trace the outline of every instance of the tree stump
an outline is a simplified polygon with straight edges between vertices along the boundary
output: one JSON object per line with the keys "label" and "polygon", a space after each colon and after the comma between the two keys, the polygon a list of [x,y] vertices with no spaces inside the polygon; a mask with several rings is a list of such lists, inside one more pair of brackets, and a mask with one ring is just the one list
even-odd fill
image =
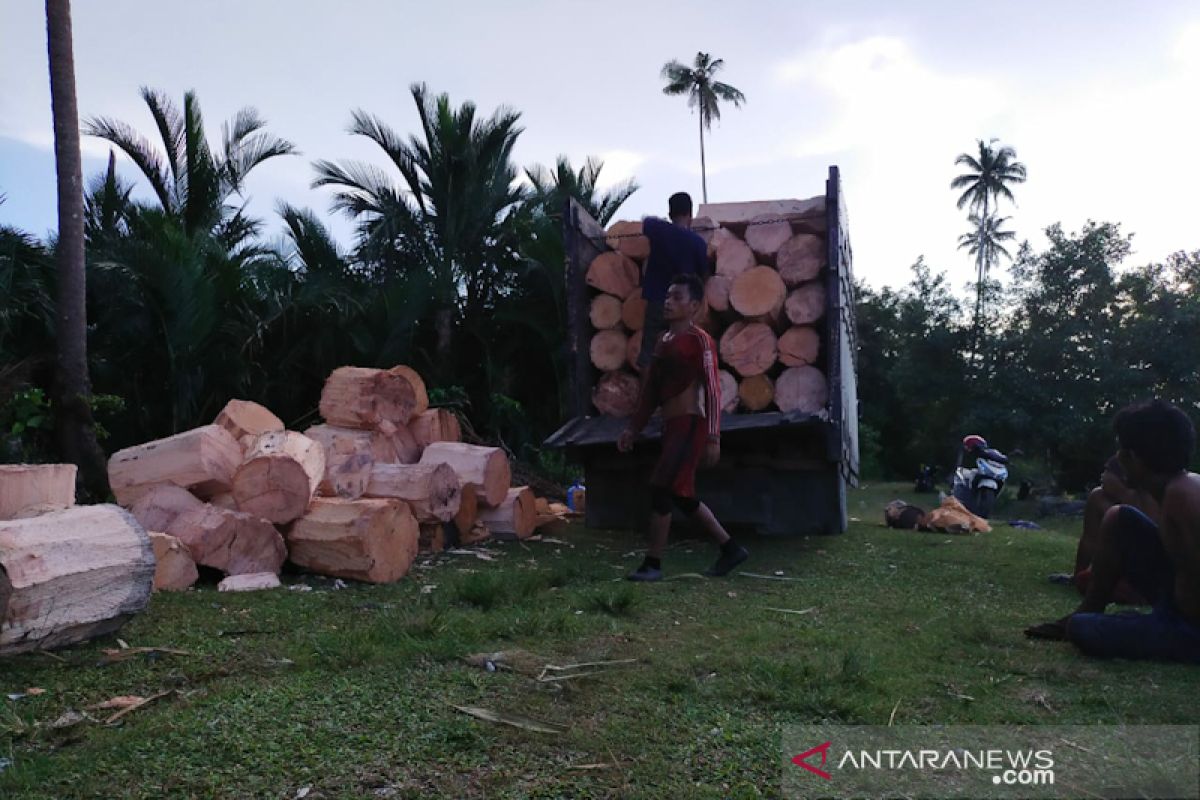
{"label": "tree stump", "polygon": [[483,447],[459,443],[442,442],[432,444],[424,451],[420,464],[448,464],[458,476],[460,483],[471,483],[476,490],[480,502],[493,506],[502,502],[511,482],[511,468],[507,455],[499,448]]}
{"label": "tree stump", "polygon": [[765,263],[775,263],[777,254],[781,248],[792,236],[792,229],[789,221],[780,214],[759,214],[752,218],[746,228],[745,240],[757,257]]}
{"label": "tree stump", "polygon": [[718,247],[716,254],[716,274],[724,276],[732,280],[757,265],[757,260],[751,248],[744,242],[736,237],[724,239]]}
{"label": "tree stump", "polygon": [[598,255],[592,262],[587,270],[586,279],[587,284],[602,292],[613,295],[622,301],[640,285],[640,272],[636,263],[628,257],[616,251],[608,251]]}
{"label": "tree stump", "polygon": [[592,403],[601,414],[618,418],[631,416],[637,407],[640,384],[638,378],[630,373],[614,371],[606,374],[600,378],[593,390]]}
{"label": "tree stump", "polygon": [[173,521],[165,532],[176,537],[187,546],[197,564],[213,568],[230,575],[278,572],[287,555],[282,537],[273,525],[262,518],[205,504],[199,508],[182,513]]}
{"label": "tree stump", "polygon": [[503,501],[497,507],[480,509],[479,520],[487,525],[494,539],[525,539],[532,535],[535,529],[537,515],[536,508],[536,499],[530,487],[515,487],[508,490]]}
{"label": "tree stump", "polygon": [[776,380],[775,393],[775,402],[782,412],[798,411],[814,415],[825,408],[828,401],[828,388],[825,376],[814,366],[800,366],[787,368]]}
{"label": "tree stump", "polygon": [[643,329],[647,304],[640,292],[633,292],[625,300],[622,307],[621,321],[629,331],[639,331]]}
{"label": "tree stump", "polygon": [[621,324],[623,309],[622,300],[613,295],[605,294],[598,294],[591,300],[589,311],[589,318],[593,328],[597,330],[606,330],[615,328]]}
{"label": "tree stump", "polygon": [[325,448],[318,442],[300,433],[285,431],[261,434],[247,452],[245,460],[235,473],[233,483],[233,495],[239,510],[262,518],[276,524],[287,524],[305,513],[326,473]]}
{"label": "tree stump", "polygon": [[776,257],[777,268],[785,284],[790,288],[795,288],[809,281],[816,279],[825,264],[825,241],[819,236],[801,233],[791,238],[781,247]]}
{"label": "tree stump", "polygon": [[643,225],[641,221],[619,221],[610,226],[607,231],[609,237],[606,241],[609,246],[624,255],[639,262],[645,260],[650,255],[650,241],[646,236],[642,235]]}
{"label": "tree stump", "polygon": [[820,345],[820,338],[815,328],[807,326],[798,326],[790,328],[781,335],[778,341],[779,361],[788,367],[809,365],[815,363],[818,357]]}
{"label": "tree stump", "polygon": [[339,367],[327,377],[319,403],[320,413],[328,423],[341,427],[371,429],[386,421],[403,426],[413,415],[417,405],[417,397],[412,383],[404,375],[380,369],[353,367]]}
{"label": "tree stump", "polygon": [[591,361],[594,366],[602,371],[607,372],[619,369],[626,360],[626,353],[627,339],[626,335],[618,330],[604,330],[598,332],[592,337],[589,348]]}
{"label": "tree stump", "polygon": [[263,433],[285,431],[285,424],[266,407],[251,401],[235,399],[229,401],[213,422],[228,431],[234,439],[238,441],[244,452],[253,444],[253,440]]}
{"label": "tree stump", "polygon": [[774,384],[765,373],[744,378],[740,383],[738,393],[741,403],[746,409],[752,412],[758,412],[767,409],[773,401],[775,393]]}
{"label": "tree stump", "polygon": [[0,520],[13,519],[25,516],[33,509],[63,509],[74,505],[77,468],[74,464],[1,464],[0,469]]}
{"label": "tree stump", "polygon": [[738,321],[732,324],[721,337],[720,344],[721,359],[743,378],[764,373],[777,361],[777,341],[775,335],[769,326],[761,323],[750,323]]}
{"label": "tree stump", "polygon": [[353,501],[317,498],[307,514],[292,525],[287,538],[291,561],[310,572],[372,583],[391,583],[406,575],[418,550],[419,526],[406,503],[393,499],[361,499]]}
{"label": "tree stump", "polygon": [[821,281],[811,281],[792,291],[787,297],[785,304],[785,309],[787,317],[793,325],[810,325],[821,319],[825,313],[826,296],[825,287]]}
{"label": "tree stump", "polygon": [[377,464],[372,468],[370,481],[365,495],[369,497],[401,499],[407,503],[414,517],[421,523],[443,522],[453,519],[458,512],[461,499],[461,492],[459,476],[452,467],[444,463],[424,463],[413,465]]}
{"label": "tree stump", "polygon": [[153,486],[163,483],[170,483],[189,489],[203,499],[231,489],[233,475],[242,460],[242,448],[229,432],[217,425],[208,425],[163,439],[124,449],[113,454],[107,463],[110,485],[117,500],[122,506],[129,506]]}
{"label": "tree stump", "polygon": [[74,507],[18,520],[0,521],[0,656],[65,646],[117,630],[132,616],[142,611],[149,601],[155,572],[154,554],[148,534],[129,513],[113,504]]}
{"label": "tree stump", "polygon": [[783,305],[787,294],[786,288],[778,273],[770,267],[759,266],[748,270],[733,280],[729,292],[729,304],[740,314],[745,317],[760,317],[776,314]]}

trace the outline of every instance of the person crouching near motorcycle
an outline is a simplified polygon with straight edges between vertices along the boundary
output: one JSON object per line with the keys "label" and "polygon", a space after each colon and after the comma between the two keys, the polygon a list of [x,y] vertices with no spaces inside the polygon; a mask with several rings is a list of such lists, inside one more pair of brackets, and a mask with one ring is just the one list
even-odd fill
{"label": "person crouching near motorcycle", "polygon": [[[1195,446],[1195,429],[1190,419],[1176,406],[1157,400],[1126,408],[1116,415],[1114,426],[1119,446],[1118,459],[1130,487],[1147,491],[1161,509],[1159,523],[1131,504],[1114,505],[1104,515],[1092,555],[1092,578],[1086,594],[1078,608],[1066,617],[1026,629],[1027,637],[1070,641],[1090,656],[1200,663],[1200,476],[1187,471]],[[1105,614],[1121,577],[1154,607],[1150,614]]]}

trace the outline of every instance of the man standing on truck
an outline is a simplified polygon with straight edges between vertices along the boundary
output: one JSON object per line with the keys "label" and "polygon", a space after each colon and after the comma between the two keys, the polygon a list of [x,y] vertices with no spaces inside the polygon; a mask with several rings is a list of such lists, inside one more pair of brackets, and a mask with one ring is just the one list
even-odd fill
{"label": "man standing on truck", "polygon": [[692,199],[686,192],[678,192],[668,199],[669,221],[649,216],[643,220],[643,233],[650,242],[650,253],[646,263],[642,283],[642,295],[646,303],[641,349],[637,362],[638,369],[644,371],[650,363],[659,337],[667,327],[662,312],[669,283],[674,276],[693,274],[703,279],[707,276],[708,268],[707,246],[702,238],[691,230],[693,215]]}
{"label": "man standing on truck", "polygon": [[720,427],[721,401],[715,344],[709,335],[692,321],[702,305],[704,290],[700,277],[689,273],[669,280],[662,313],[670,329],[660,338],[642,384],[637,411],[616,443],[620,453],[630,452],[636,435],[644,428],[655,408],[662,407],[662,453],[650,479],[651,497],[650,544],[642,565],[627,578],[636,581],[655,581],[663,579],[661,562],[669,535],[672,503],[720,545],[720,557],[705,574],[722,577],[748,558],[749,553],[728,534],[706,505],[695,497],[694,475],[702,460],[705,466],[714,466],[720,458]]}

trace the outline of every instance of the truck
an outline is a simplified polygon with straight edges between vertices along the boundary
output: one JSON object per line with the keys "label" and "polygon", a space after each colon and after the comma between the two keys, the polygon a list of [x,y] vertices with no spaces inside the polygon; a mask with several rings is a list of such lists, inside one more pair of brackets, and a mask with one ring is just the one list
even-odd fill
{"label": "truck", "polygon": [[[818,279],[824,281],[825,313],[820,323],[821,345],[816,364],[827,378],[828,402],[816,412],[722,413],[720,463],[697,474],[697,494],[727,527],[776,536],[843,533],[848,524],[847,491],[859,481],[855,292],[846,208],[839,167],[830,166],[823,195],[804,201],[777,201],[700,205],[695,217],[744,222],[765,209],[786,215],[790,209],[804,207],[809,222],[824,231],[826,265]],[[562,219],[566,261],[570,418],[545,441],[547,446],[564,450],[569,459],[582,467],[586,489],[585,522],[589,528],[644,530],[650,511],[649,476],[657,456],[662,424],[655,415],[630,454],[619,453],[614,443],[627,424],[627,419],[599,414],[592,405],[592,391],[600,375],[589,359],[589,287],[585,281],[589,263],[609,248],[605,231],[578,202],[569,199]]]}

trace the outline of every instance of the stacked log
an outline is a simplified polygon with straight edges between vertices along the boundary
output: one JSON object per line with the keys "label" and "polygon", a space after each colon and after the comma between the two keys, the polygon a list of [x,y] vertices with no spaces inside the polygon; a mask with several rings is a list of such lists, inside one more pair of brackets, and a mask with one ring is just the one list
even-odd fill
{"label": "stacked log", "polygon": [[407,573],[417,553],[419,532],[418,525],[407,504],[400,500],[388,498],[348,500],[332,498],[317,498],[307,514],[292,525],[287,536],[290,558],[296,565],[321,574],[373,583],[389,583],[400,579]]}
{"label": "stacked log", "polygon": [[[727,413],[754,413],[779,410],[818,414],[828,403],[828,388],[823,384],[825,357],[821,341],[828,296],[824,196],[805,200],[712,204],[701,207],[692,228],[707,242],[710,272],[705,281],[705,299],[695,323],[709,332],[719,344],[723,410]],[[607,230],[607,249],[595,258],[587,269],[587,283],[593,290],[589,318],[593,329],[588,351],[594,369],[592,403],[600,415],[628,418],[636,409],[639,381],[636,363],[642,344],[645,308],[639,289],[640,272],[650,252],[639,222],[616,222]]]}

